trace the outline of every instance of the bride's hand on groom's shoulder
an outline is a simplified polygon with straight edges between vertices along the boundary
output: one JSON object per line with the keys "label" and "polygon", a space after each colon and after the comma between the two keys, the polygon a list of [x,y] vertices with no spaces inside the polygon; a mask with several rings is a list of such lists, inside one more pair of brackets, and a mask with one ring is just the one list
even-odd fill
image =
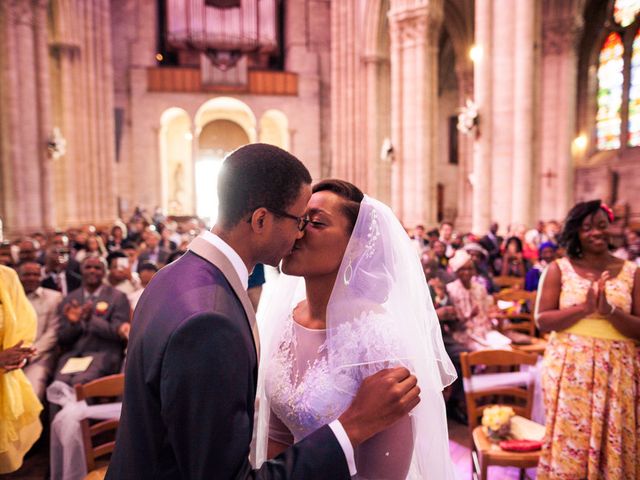
{"label": "bride's hand on groom's shoulder", "polygon": [[340,416],[339,420],[350,439],[354,447],[389,427],[410,412],[420,401],[420,390],[415,376],[411,374],[409,370],[403,367],[385,369],[365,378],[349,408]]}

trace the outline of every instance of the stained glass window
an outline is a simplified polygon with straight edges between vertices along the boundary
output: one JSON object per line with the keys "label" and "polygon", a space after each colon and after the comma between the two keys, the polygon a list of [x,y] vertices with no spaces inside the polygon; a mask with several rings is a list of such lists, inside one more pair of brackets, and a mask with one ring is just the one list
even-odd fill
{"label": "stained glass window", "polygon": [[631,66],[629,99],[628,146],[640,146],[640,29],[636,34],[634,39]]}
{"label": "stained glass window", "polygon": [[640,10],[640,0],[616,0],[614,6],[614,20],[624,28],[630,25],[634,22],[636,16]]}
{"label": "stained glass window", "polygon": [[619,34],[614,32],[608,36],[600,52],[598,72],[597,117],[596,116],[597,144],[599,150],[605,150],[616,149],[620,147],[622,91],[623,87],[623,45]]}

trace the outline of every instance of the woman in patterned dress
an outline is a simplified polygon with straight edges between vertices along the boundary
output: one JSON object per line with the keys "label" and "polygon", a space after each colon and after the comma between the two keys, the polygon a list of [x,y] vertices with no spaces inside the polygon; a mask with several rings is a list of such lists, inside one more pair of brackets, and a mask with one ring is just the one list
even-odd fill
{"label": "woman in patterned dress", "polygon": [[613,215],[608,207],[598,200],[576,204],[567,216],[560,241],[569,255],[552,263],[543,273],[535,318],[541,330],[553,332],[544,356],[542,380],[546,413],[546,435],[537,474],[539,480],[600,479],[623,480],[640,479],[640,351],[637,346],[640,336],[640,273],[635,264],[615,258],[609,251],[609,228]]}

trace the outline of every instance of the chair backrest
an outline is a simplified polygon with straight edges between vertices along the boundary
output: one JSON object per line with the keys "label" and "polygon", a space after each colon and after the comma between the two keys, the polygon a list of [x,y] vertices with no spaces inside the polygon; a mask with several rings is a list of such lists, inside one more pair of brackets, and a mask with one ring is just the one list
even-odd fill
{"label": "chair backrest", "polygon": [[517,314],[504,314],[499,317],[500,322],[499,331],[503,333],[510,331],[514,331],[523,333],[533,337],[537,334],[535,330],[536,326],[531,313],[519,313]]}
{"label": "chair backrest", "polygon": [[[536,296],[536,292],[527,291],[520,288],[506,288],[494,294],[494,298],[497,302],[499,300],[515,302],[521,302],[519,301],[530,302],[531,306],[535,305]],[[505,277],[508,278],[516,278],[514,277]]]}
{"label": "chair backrest", "polygon": [[501,288],[520,288],[520,289],[524,288],[524,277],[502,276],[497,276],[492,279],[495,285]]}
{"label": "chair backrest", "polygon": [[[519,368],[524,365],[536,365],[538,355],[523,352],[508,350],[482,350],[475,352],[462,352],[460,356],[468,418],[470,430],[478,426],[480,418],[485,408],[497,403],[510,406],[514,409],[515,413],[526,418],[530,418],[532,405],[535,379],[533,373]],[[485,373],[475,374],[472,369],[476,366],[483,366]]]}
{"label": "chair backrest", "polygon": [[[119,423],[119,419],[113,419],[101,421],[91,424],[89,419],[82,419],[81,424],[87,471],[92,471],[96,466],[96,459],[100,457],[111,453],[115,446],[115,433]],[[78,401],[94,398],[111,398],[123,396],[124,388],[124,374],[115,374],[94,380],[85,384],[75,384],[76,397]]]}
{"label": "chair backrest", "polygon": [[[500,331],[504,332],[512,330],[524,333],[533,336],[535,335],[535,324],[532,313],[522,312],[516,313],[503,313],[500,317]],[[494,299],[496,302],[501,301],[520,303],[526,303],[529,312],[532,312],[535,306],[537,293],[524,290],[520,288],[506,288],[494,294]]]}

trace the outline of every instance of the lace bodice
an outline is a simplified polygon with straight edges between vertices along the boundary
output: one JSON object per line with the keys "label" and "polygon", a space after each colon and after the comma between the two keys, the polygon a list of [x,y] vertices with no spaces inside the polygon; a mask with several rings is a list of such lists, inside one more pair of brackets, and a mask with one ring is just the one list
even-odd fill
{"label": "lace bodice", "polygon": [[342,323],[332,340],[332,359],[327,358],[327,330],[311,330],[296,323],[290,314],[273,359],[269,362],[266,383],[266,390],[271,402],[272,410],[291,432],[298,441],[322,426],[336,419],[349,405],[363,379],[383,368],[401,363],[399,342],[391,334],[391,326],[378,315],[369,313],[354,321]]}
{"label": "lace bodice", "polygon": [[[407,363],[401,356],[400,342],[393,335],[393,325],[385,317],[368,312],[357,319],[342,324],[328,342],[326,330],[311,330],[296,323],[290,314],[274,355],[267,366],[266,393],[270,400],[272,414],[269,437],[281,443],[288,443],[282,425],[293,434],[295,443],[314,431],[338,418],[351,402],[363,379],[381,369]],[[411,419],[407,418],[358,447],[355,452],[358,478],[405,479],[411,460],[413,446]],[[327,352],[331,348],[331,359]]]}

